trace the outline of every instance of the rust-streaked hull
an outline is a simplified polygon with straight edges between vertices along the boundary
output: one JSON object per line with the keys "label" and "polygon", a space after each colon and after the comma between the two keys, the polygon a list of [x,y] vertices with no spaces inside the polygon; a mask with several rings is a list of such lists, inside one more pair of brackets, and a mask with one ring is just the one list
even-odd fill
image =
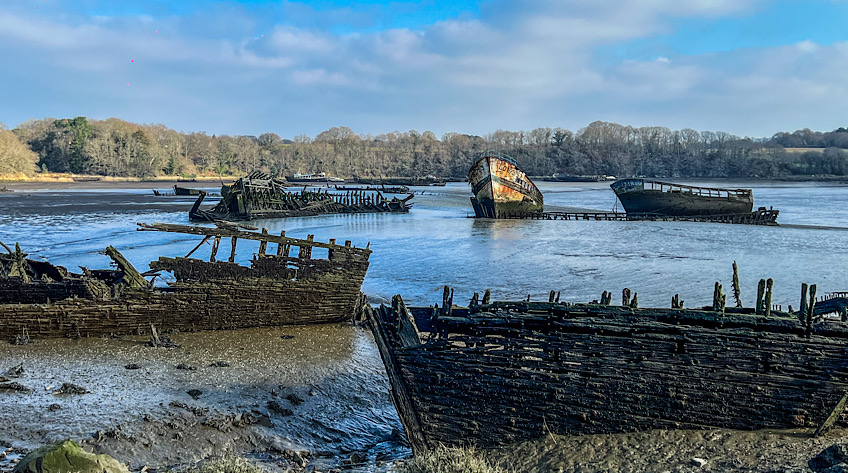
{"label": "rust-streaked hull", "polygon": [[543,198],[541,193],[535,185],[517,165],[511,158],[499,156],[492,154],[486,154],[471,167],[468,174],[468,178],[474,195],[471,199],[475,212],[475,216],[479,218],[503,218],[538,213],[543,210]]}

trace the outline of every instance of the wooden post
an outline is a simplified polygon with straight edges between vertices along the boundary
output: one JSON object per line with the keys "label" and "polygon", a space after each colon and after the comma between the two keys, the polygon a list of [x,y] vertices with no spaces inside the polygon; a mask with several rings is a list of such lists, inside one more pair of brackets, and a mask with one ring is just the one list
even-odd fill
{"label": "wooden post", "polygon": [[638,308],[638,293],[633,293],[633,296],[631,301],[630,302],[629,307],[632,308]]}
{"label": "wooden post", "polygon": [[221,237],[216,236],[213,241],[213,243],[210,258],[210,262],[216,262],[216,257],[220,243],[221,239]]}
{"label": "wooden post", "polygon": [[800,306],[799,310],[802,321],[806,319],[807,305],[807,301],[808,283],[802,283],[801,288],[801,297]]}
{"label": "wooden post", "polygon": [[741,300],[741,293],[739,280],[738,275],[738,267],[736,261],[734,261],[732,267],[733,268],[732,285],[733,293],[737,308],[743,307]]}
{"label": "wooden post", "polygon": [[[443,289],[443,293],[442,316],[449,316],[449,306],[450,290],[449,286],[445,285]],[[485,296],[484,299],[485,301]]]}
{"label": "wooden post", "polygon": [[238,238],[236,237],[231,237],[231,254],[228,260],[228,262],[233,263],[235,259],[237,242]]}
{"label": "wooden post", "polygon": [[[282,256],[283,254],[283,250],[284,246],[288,246],[289,245],[285,245],[281,242],[279,242],[277,248],[277,256]],[[285,230],[282,230],[280,234],[281,237],[285,237]]]}
{"label": "wooden post", "polygon": [[[264,255],[266,251],[268,242],[264,240],[260,241],[259,249],[259,253],[260,255]],[[264,228],[262,228],[261,232],[264,236],[268,234],[268,229]]]}
{"label": "wooden post", "polygon": [[631,292],[629,288],[624,288],[622,292],[622,307],[626,307],[630,306],[630,300]]}
{"label": "wooden post", "polygon": [[769,278],[766,282],[766,290],[764,306],[764,313],[766,316],[770,316],[772,304],[773,279]]}
{"label": "wooden post", "polygon": [[483,305],[490,304],[491,300],[491,293],[490,289],[486,289],[483,296],[482,303]]}
{"label": "wooden post", "polygon": [[549,303],[553,303],[555,299],[556,294],[555,290],[551,290],[549,296]]}
{"label": "wooden post", "polygon": [[755,312],[758,315],[763,313],[763,305],[766,282],[764,279],[760,279],[759,284],[758,282],[757,298]]}
{"label": "wooden post", "polygon": [[816,299],[815,300],[816,292],[816,284],[809,285],[809,303],[807,308],[806,319],[806,334],[808,338],[811,334],[812,330],[812,325],[814,310]]}

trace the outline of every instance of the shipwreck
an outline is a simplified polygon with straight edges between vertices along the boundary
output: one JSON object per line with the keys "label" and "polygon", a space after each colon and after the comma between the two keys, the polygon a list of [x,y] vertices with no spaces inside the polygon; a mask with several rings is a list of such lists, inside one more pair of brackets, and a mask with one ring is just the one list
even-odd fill
{"label": "shipwreck", "polygon": [[289,192],[277,181],[266,174],[254,172],[230,185],[222,185],[220,202],[208,210],[200,207],[206,195],[203,190],[189,212],[190,221],[238,221],[267,218],[293,217],[340,213],[407,213],[411,207],[412,194],[402,199],[395,197],[388,199],[379,192],[351,191],[343,193],[330,193],[325,190],[309,191],[305,187],[300,192]]}
{"label": "shipwreck", "polygon": [[753,211],[753,193],[751,189],[730,189],[683,185],[645,179],[621,179],[610,185],[627,213],[640,214],[652,214],[674,216],[726,215],[749,214]]}
{"label": "shipwreck", "polygon": [[[7,254],[0,254],[0,338],[7,339],[111,335],[146,333],[152,324],[159,330],[191,331],[337,322],[350,319],[362,303],[360,288],[369,264],[370,248],[355,248],[348,240],[341,246],[332,239],[327,243],[315,241],[312,235],[304,239],[253,231],[247,231],[234,224],[219,224],[217,228],[162,224],[139,224],[139,231],[177,232],[202,237],[198,245],[183,257],[161,257],[150,263],[151,270],[140,274],[114,247],[107,247],[104,252],[113,262],[115,269],[81,269],[81,273],[73,273],[64,267],[31,259],[16,245],[14,250],[3,244]],[[247,267],[235,262],[237,243],[243,240],[258,241],[258,249]],[[216,259],[223,239],[230,239],[230,254],[223,262]],[[208,261],[190,257],[205,244],[212,242]],[[174,279],[161,287],[148,280],[169,272]],[[322,250],[324,258],[313,258],[313,249]]]}
{"label": "shipwreck", "polygon": [[471,200],[476,218],[522,218],[526,216],[540,214],[543,209],[543,196],[535,185],[518,166],[515,160],[511,157],[490,151],[486,151],[482,156],[470,169],[468,173],[468,180],[474,194]]}
{"label": "shipwreck", "polygon": [[[678,296],[672,298],[672,308],[639,308],[636,294],[624,289],[621,305],[613,305],[607,291],[594,303],[565,303],[552,291],[548,302],[493,302],[487,290],[481,301],[476,293],[467,308],[453,306],[453,292],[446,287],[442,307],[406,308],[400,296],[393,297],[392,305],[366,309],[391,385],[392,397],[414,451],[424,451],[441,444],[490,448],[551,434],[590,434],[682,428],[815,428],[822,431],[838,420],[848,398],[848,334],[847,293],[816,300],[814,286],[803,285],[800,309],[784,312],[771,305],[772,281],[760,281],[756,308],[726,307],[724,290],[716,283],[713,306],[686,310]],[[824,317],[827,311],[842,317]]]}

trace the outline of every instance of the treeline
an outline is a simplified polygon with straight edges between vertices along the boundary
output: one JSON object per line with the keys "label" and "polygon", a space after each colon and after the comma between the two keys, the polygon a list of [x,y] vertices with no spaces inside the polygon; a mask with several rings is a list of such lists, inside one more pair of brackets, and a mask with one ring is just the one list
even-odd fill
{"label": "treeline", "polygon": [[667,177],[775,177],[791,175],[848,175],[848,130],[843,128],[823,133],[806,129],[790,133],[779,133],[768,139],[741,138],[724,132],[673,130],[662,127],[633,127],[597,121],[575,132],[559,128],[539,128],[529,131],[497,131],[484,136],[448,133],[440,138],[430,131],[413,131],[360,136],[347,127],[333,127],[312,138],[302,134],[287,140],[272,132],[254,136],[211,136],[204,133],[181,133],[160,125],[139,125],[113,118],[100,121],[80,118],[31,120],[10,131],[0,125],[0,174],[52,172],[132,177],[216,175],[243,175],[255,169],[281,176],[297,173],[325,172],[338,177],[425,176],[462,177],[483,151],[490,148],[514,157],[529,175],[597,175]]}

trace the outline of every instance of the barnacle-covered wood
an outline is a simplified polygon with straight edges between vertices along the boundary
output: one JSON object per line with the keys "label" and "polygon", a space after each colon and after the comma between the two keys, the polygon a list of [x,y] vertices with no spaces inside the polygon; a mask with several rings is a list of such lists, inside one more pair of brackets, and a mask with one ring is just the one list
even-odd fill
{"label": "barnacle-covered wood", "polygon": [[415,451],[425,450],[442,443],[493,447],[548,434],[585,434],[636,431],[660,428],[692,428],[719,427],[739,429],[818,427],[844,406],[843,396],[848,392],[848,326],[839,320],[818,318],[809,332],[800,314],[772,311],[769,316],[755,314],[753,309],[724,308],[725,312],[702,309],[657,309],[585,304],[526,302],[496,302],[464,308],[453,307],[450,316],[432,308],[412,308],[408,314],[400,300],[371,312],[372,326],[391,382],[394,401]]}
{"label": "barnacle-covered wood", "polygon": [[257,253],[247,266],[225,261],[205,261],[197,258],[163,257],[150,263],[151,270],[172,272],[174,279],[165,287],[153,287],[116,249],[109,247],[105,253],[113,259],[118,269],[92,270],[84,268],[82,274],[74,274],[61,267],[28,259],[19,251],[0,255],[0,338],[13,339],[26,330],[31,338],[146,333],[152,323],[160,330],[207,330],[279,325],[336,322],[352,318],[360,296],[360,288],[367,269],[370,250],[352,247],[348,241],[345,246],[237,230],[152,224],[141,226],[146,230],[174,231],[209,236],[268,241],[290,248],[310,249],[315,246],[327,249],[327,259],[311,259],[311,251],[300,251],[298,257]]}

